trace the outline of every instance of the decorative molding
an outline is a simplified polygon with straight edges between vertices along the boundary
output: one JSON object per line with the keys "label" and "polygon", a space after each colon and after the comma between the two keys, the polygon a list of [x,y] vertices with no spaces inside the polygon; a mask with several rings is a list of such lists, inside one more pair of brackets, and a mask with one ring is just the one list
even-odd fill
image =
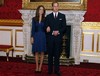
{"label": "decorative molding", "polygon": [[98,33],[97,40],[97,52],[100,52],[100,48],[99,50],[100,46],[100,33]]}
{"label": "decorative molding", "polygon": [[13,50],[16,52],[24,52],[24,50]]}
{"label": "decorative molding", "polygon": [[20,19],[0,19],[0,26],[22,26],[23,25],[23,21]]}
{"label": "decorative molding", "polygon": [[[94,52],[94,33],[92,32],[83,32],[82,41],[82,51],[85,52]],[[84,47],[84,37],[87,33],[87,35],[92,35],[92,39],[91,50],[85,50]]]}
{"label": "decorative molding", "polygon": [[93,29],[100,30],[100,22],[82,22],[82,29]]}
{"label": "decorative molding", "polygon": [[25,47],[21,45],[17,45],[17,32],[23,32],[23,30],[15,30],[15,47],[23,48]]}
{"label": "decorative molding", "polygon": [[100,55],[96,55],[88,54],[79,54],[82,56],[93,57],[95,57],[100,58]]}
{"label": "decorative molding", "polygon": [[13,45],[13,33],[12,29],[4,29],[0,28],[0,31],[10,31],[11,33],[11,40],[10,38],[11,42],[12,47]]}
{"label": "decorative molding", "polygon": [[[87,0],[80,0],[80,2],[59,2],[60,8],[58,9],[65,10],[67,9],[68,10],[86,10],[87,8]],[[38,5],[44,5],[45,8],[49,10],[52,9],[51,4],[53,2],[30,2],[30,0],[22,0],[22,8],[25,9],[36,9]]]}

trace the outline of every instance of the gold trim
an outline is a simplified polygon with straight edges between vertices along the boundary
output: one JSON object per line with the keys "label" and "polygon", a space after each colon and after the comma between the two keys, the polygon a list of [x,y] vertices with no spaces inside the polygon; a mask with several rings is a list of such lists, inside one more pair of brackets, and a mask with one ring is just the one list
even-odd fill
{"label": "gold trim", "polygon": [[0,29],[0,31],[10,31],[11,33],[11,46],[13,46],[13,33],[12,29]]}
{"label": "gold trim", "polygon": [[4,0],[0,0],[0,6],[4,5]]}
{"label": "gold trim", "polygon": [[96,57],[100,58],[100,55],[96,55],[86,54],[80,54],[81,56],[85,56]]}
{"label": "gold trim", "polygon": [[[92,32],[83,32],[82,36],[83,34],[82,43],[82,51],[85,52],[93,52],[94,50],[94,33]],[[91,47],[92,45],[92,50],[85,50],[84,47],[84,35],[87,34],[92,34],[92,44]]]}
{"label": "gold trim", "polygon": [[13,50],[16,52],[24,52],[24,50]]}
{"label": "gold trim", "polygon": [[[80,2],[59,2],[60,6],[60,8],[58,9],[65,10],[86,10],[87,8],[87,0],[80,0]],[[49,10],[52,8],[51,5],[52,2],[30,2],[30,0],[22,0],[22,8],[25,9],[36,9],[38,5],[44,5],[45,8]]]}
{"label": "gold trim", "polygon": [[5,26],[3,25],[8,26],[22,26],[23,25],[23,21],[20,19],[0,19],[0,26]]}
{"label": "gold trim", "polygon": [[24,46],[18,45],[17,44],[17,32],[23,32],[23,30],[15,30],[15,47],[24,48]]}
{"label": "gold trim", "polygon": [[100,30],[100,22],[82,22],[82,29],[83,29],[92,30],[90,29]]}
{"label": "gold trim", "polygon": [[9,53],[9,51],[12,51],[14,49],[13,46],[11,47],[6,49],[4,48],[0,48],[0,52],[1,50],[7,53]]}
{"label": "gold trim", "polygon": [[100,32],[97,37],[97,52],[100,52],[99,47],[100,49],[99,41],[100,43],[100,38],[99,40],[100,36]]}

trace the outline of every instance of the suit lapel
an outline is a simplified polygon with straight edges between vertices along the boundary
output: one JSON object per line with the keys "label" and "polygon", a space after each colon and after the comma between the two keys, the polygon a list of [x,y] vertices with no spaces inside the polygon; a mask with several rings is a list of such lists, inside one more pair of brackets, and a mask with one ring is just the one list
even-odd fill
{"label": "suit lapel", "polygon": [[52,11],[51,15],[53,19],[55,19]]}
{"label": "suit lapel", "polygon": [[59,21],[60,13],[58,12],[57,18],[54,18],[53,11],[51,14],[51,19],[52,17],[51,21],[52,19],[55,23],[55,21]]}
{"label": "suit lapel", "polygon": [[60,18],[59,17],[59,11],[57,17],[57,18],[54,17],[53,13],[53,11],[51,15],[53,19],[56,19]]}

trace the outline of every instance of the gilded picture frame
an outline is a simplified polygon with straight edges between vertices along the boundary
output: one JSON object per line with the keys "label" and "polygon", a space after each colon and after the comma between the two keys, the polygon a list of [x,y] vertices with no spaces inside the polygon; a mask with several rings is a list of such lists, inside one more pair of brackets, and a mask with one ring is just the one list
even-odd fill
{"label": "gilded picture frame", "polygon": [[[87,8],[87,0],[80,0],[80,2],[59,2],[60,8],[58,9],[65,10],[86,10]],[[22,8],[25,9],[36,9],[38,5],[44,5],[44,6],[47,10],[51,10],[52,8],[51,3],[53,2],[42,2],[44,1],[40,2],[30,2],[30,0],[22,0]]]}
{"label": "gilded picture frame", "polygon": [[4,3],[4,0],[0,0],[0,5],[1,7]]}

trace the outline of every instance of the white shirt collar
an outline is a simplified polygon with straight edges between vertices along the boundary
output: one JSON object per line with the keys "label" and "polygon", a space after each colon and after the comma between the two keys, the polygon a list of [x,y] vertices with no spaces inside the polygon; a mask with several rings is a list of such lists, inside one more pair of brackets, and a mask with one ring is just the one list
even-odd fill
{"label": "white shirt collar", "polygon": [[56,13],[56,16],[58,16],[58,12],[55,12],[53,12],[54,17],[55,15],[55,13]]}

